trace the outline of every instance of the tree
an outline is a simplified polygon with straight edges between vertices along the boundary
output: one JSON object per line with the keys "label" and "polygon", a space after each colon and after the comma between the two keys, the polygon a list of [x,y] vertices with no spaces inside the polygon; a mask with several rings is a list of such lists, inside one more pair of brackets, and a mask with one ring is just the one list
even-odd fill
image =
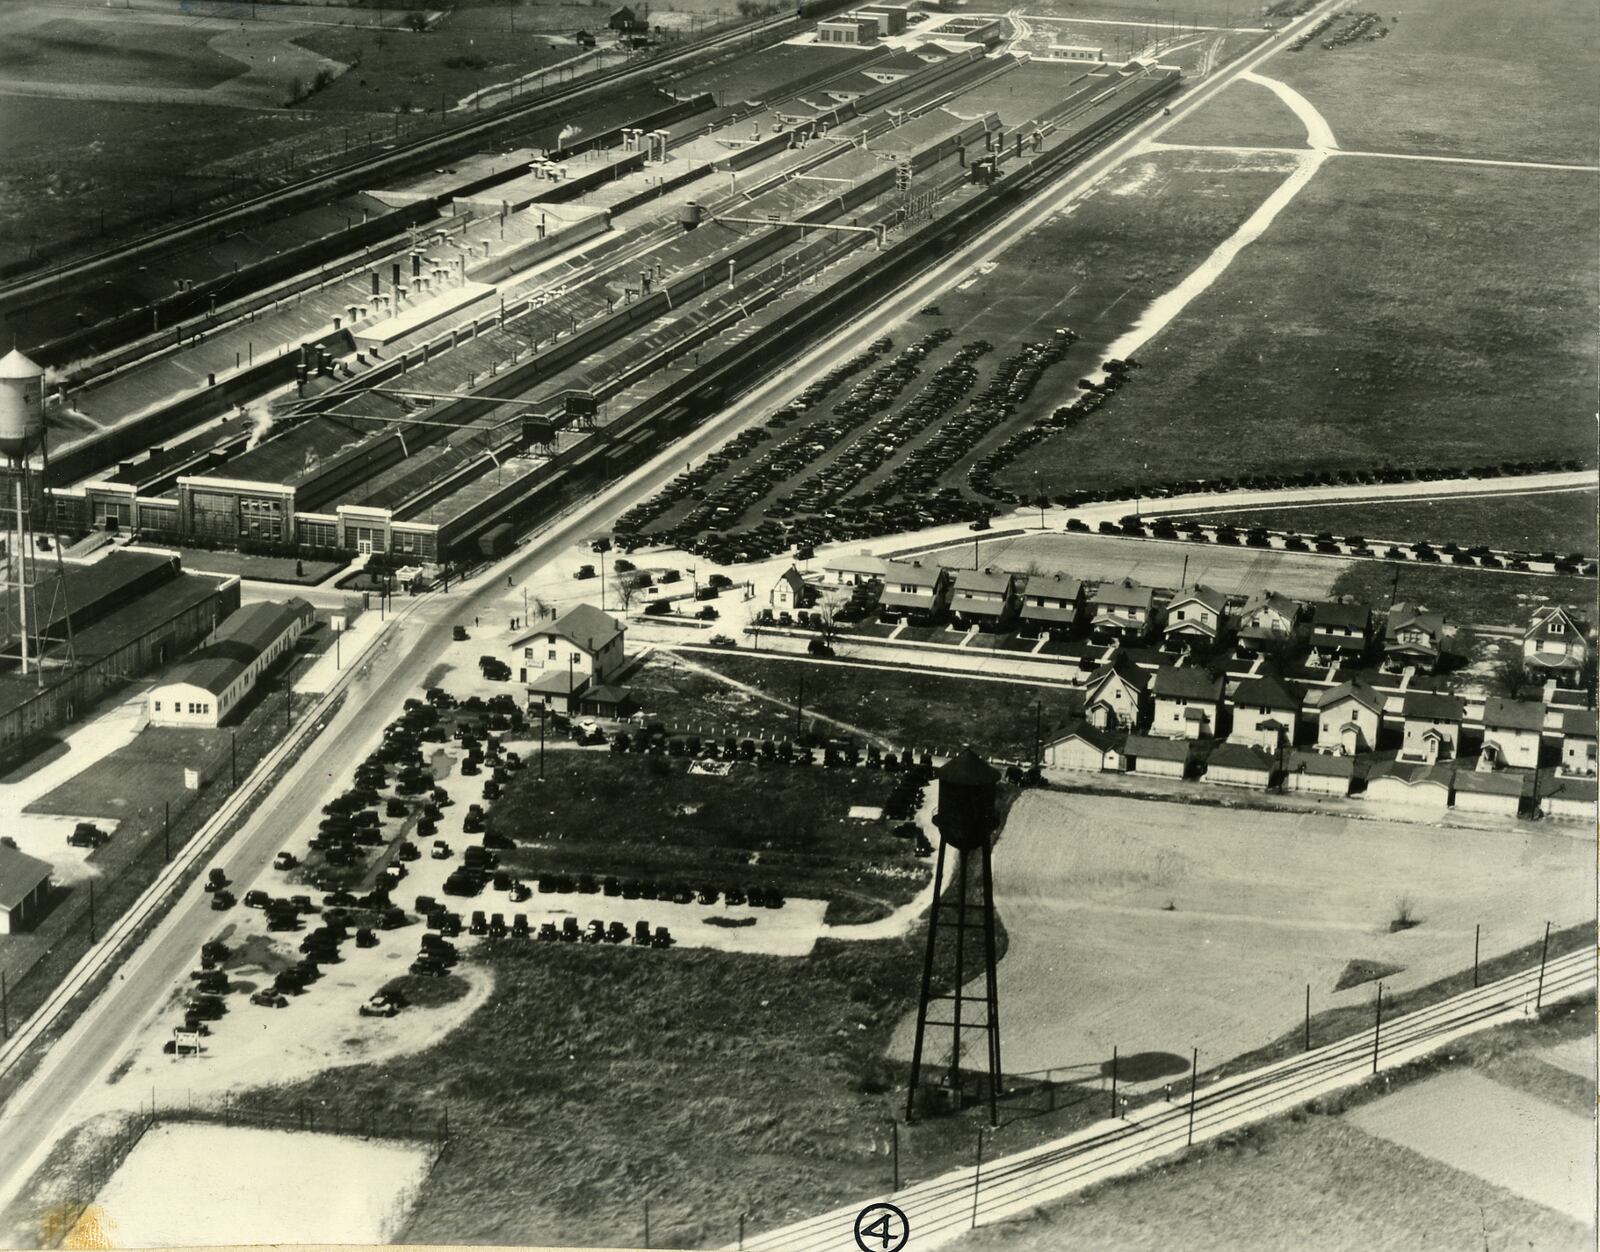
{"label": "tree", "polygon": [[1500,661],[1495,668],[1495,677],[1510,698],[1516,699],[1529,682],[1530,678],[1524,659],[1519,653]]}
{"label": "tree", "polygon": [[636,570],[629,570],[618,575],[615,580],[615,586],[620,604],[625,612],[638,598],[644,589],[651,585],[651,577],[647,572]]}

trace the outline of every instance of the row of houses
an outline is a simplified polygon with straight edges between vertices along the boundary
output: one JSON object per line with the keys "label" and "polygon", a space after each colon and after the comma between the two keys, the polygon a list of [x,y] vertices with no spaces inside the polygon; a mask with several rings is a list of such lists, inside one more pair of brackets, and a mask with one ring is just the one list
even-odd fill
{"label": "row of houses", "polygon": [[[1381,640],[1383,667],[1392,672],[1435,672],[1452,632],[1442,613],[1417,604],[1396,601],[1381,618],[1367,605],[1346,599],[1303,603],[1268,589],[1238,600],[1200,582],[1186,587],[1160,605],[1156,589],[1125,578],[1092,587],[1065,573],[1019,573],[991,568],[955,569],[930,559],[898,560],[865,555],[835,557],[823,567],[826,581],[836,587],[879,586],[878,613],[882,619],[920,624],[947,620],[978,629],[1071,634],[1086,630],[1096,640],[1138,644],[1157,639],[1170,652],[1206,650],[1234,635],[1237,655],[1271,654],[1305,639],[1311,665],[1362,661]],[[1531,672],[1571,687],[1582,684],[1591,648],[1585,628],[1569,610],[1550,605],[1535,612],[1522,640],[1523,659]]]}

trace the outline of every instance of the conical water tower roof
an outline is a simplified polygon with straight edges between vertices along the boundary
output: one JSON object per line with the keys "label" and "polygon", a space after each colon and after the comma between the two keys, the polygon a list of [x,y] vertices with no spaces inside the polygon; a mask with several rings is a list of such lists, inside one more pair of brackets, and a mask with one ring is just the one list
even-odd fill
{"label": "conical water tower roof", "polygon": [[45,370],[18,350],[14,348],[0,360],[0,380],[19,380],[36,379],[42,377]]}
{"label": "conical water tower roof", "polygon": [[971,747],[967,746],[935,771],[940,781],[960,786],[983,787],[993,786],[999,778],[999,772],[984,761]]}

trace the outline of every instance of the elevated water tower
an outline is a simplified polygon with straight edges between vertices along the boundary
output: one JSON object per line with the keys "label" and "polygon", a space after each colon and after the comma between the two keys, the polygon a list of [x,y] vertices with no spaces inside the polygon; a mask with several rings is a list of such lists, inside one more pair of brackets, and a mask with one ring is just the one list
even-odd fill
{"label": "elevated water tower", "polygon": [[[908,1119],[915,1117],[923,1074],[924,1050],[929,1031],[949,1031],[950,1049],[947,1072],[936,1093],[957,1110],[965,1103],[968,1076],[962,1066],[968,1034],[982,1032],[986,1046],[984,1086],[992,1124],[998,1124],[997,1103],[1002,1081],[997,983],[997,959],[991,852],[996,826],[999,773],[968,746],[936,770],[938,789],[935,823],[939,838],[925,959],[917,1017],[907,1108]],[[943,889],[946,860],[956,857],[952,900]],[[982,994],[968,994],[966,987],[981,966],[983,980]],[[950,992],[935,993],[934,987],[950,975]],[[948,1018],[929,1015],[948,1009]]]}
{"label": "elevated water tower", "polygon": [[37,599],[37,560],[34,545],[32,455],[43,448],[45,428],[44,411],[44,370],[15,348],[0,360],[0,454],[6,458],[14,498],[4,503],[7,521],[4,637],[9,654],[12,639],[17,642],[21,671],[25,674],[38,670],[39,650],[34,637],[40,632]]}

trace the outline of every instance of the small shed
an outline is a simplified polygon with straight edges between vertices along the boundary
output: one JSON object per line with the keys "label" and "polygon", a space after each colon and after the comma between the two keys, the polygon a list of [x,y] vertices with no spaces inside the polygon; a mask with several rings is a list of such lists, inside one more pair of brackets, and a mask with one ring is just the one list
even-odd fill
{"label": "small shed", "polygon": [[48,863],[9,846],[0,844],[0,934],[14,934],[31,927],[43,911],[52,883],[53,867]]}
{"label": "small shed", "polygon": [[1516,817],[1519,813],[1527,786],[1528,775],[1516,770],[1473,770],[1459,769],[1455,775],[1455,794],[1454,807],[1461,811]]}
{"label": "small shed", "polygon": [[1185,739],[1130,734],[1124,748],[1125,757],[1131,762],[1134,773],[1182,779],[1187,772],[1191,758],[1191,742]]}
{"label": "small shed", "polygon": [[1448,807],[1451,789],[1452,764],[1445,762],[1426,765],[1390,760],[1379,762],[1372,767],[1363,798],[1388,808],[1432,815],[1442,815]]}
{"label": "small shed", "polygon": [[1209,758],[1203,780],[1209,783],[1245,787],[1264,790],[1269,786],[1273,771],[1273,758],[1265,751],[1256,747],[1230,742],[1218,746]]}
{"label": "small shed", "polygon": [[1321,795],[1348,796],[1352,785],[1355,763],[1351,756],[1321,752],[1293,751],[1288,756],[1284,786],[1286,791]]}
{"label": "small shed", "polygon": [[1597,781],[1592,778],[1557,777],[1541,794],[1537,803],[1543,815],[1551,819],[1581,821],[1593,827],[1597,819]]}
{"label": "small shed", "polygon": [[1121,772],[1124,768],[1123,754],[1119,751],[1112,736],[1085,723],[1078,723],[1064,735],[1045,746],[1043,764],[1047,767],[1068,770],[1098,772]]}

